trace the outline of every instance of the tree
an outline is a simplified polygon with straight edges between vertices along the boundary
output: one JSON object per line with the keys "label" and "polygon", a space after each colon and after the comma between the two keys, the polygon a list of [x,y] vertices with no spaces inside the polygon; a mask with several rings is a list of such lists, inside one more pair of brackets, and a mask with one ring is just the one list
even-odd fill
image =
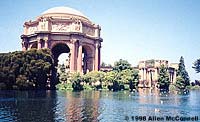
{"label": "tree", "polygon": [[132,90],[137,88],[139,79],[138,71],[130,69],[126,69],[119,72],[117,71],[111,71],[106,73],[105,76],[104,80],[105,84],[107,84],[109,90],[113,89],[113,91],[117,91],[120,90],[125,89],[124,85],[126,84],[130,86],[128,87]]}
{"label": "tree", "polygon": [[113,71],[114,70],[119,72],[126,69],[132,69],[131,66],[131,64],[126,60],[124,60],[120,59],[120,60],[114,63]]}
{"label": "tree", "polygon": [[114,86],[118,88],[116,81],[118,78],[118,72],[114,71],[109,71],[111,72],[107,72],[104,77],[105,77],[103,81],[104,81],[104,83],[108,88],[109,90],[113,89],[113,85]]}
{"label": "tree", "polygon": [[169,89],[170,82],[169,78],[169,74],[167,70],[167,69],[168,68],[163,65],[161,65],[159,72],[158,81],[158,85],[159,89],[168,91]]}
{"label": "tree", "polygon": [[46,89],[48,75],[53,68],[53,59],[51,56],[50,50],[48,49],[40,49],[42,50],[30,49],[32,50],[24,51],[17,51],[9,53],[1,53],[0,56],[0,83],[3,83],[6,87],[6,89],[28,89],[32,88],[36,89],[40,88],[41,89]]}
{"label": "tree", "polygon": [[198,73],[200,72],[200,59],[198,59],[194,62],[194,66],[191,68],[194,68],[197,74]]}
{"label": "tree", "polygon": [[185,81],[181,76],[177,76],[176,80],[176,84],[175,85],[178,89],[178,90],[182,91],[185,90],[186,86]]}
{"label": "tree", "polygon": [[139,78],[138,71],[137,70],[125,69],[126,70],[122,70],[119,74],[119,79],[118,80],[121,85],[128,84],[129,84],[129,87],[132,92],[133,89],[137,89],[137,87],[139,82]]}
{"label": "tree", "polygon": [[81,73],[75,73],[73,74],[72,75],[70,81],[71,81],[73,90],[75,91],[79,91],[83,90],[83,79],[80,74]]}
{"label": "tree", "polygon": [[184,62],[184,58],[181,56],[178,68],[177,75],[178,76],[182,77],[184,81],[184,83],[186,86],[190,85],[190,81],[188,73],[186,70]]}
{"label": "tree", "polygon": [[104,72],[98,71],[93,71],[91,72],[90,72],[86,74],[83,76],[84,78],[85,83],[88,83],[93,86],[97,89],[101,89],[102,87],[102,82],[104,79]]}
{"label": "tree", "polygon": [[65,73],[66,69],[64,64],[62,64],[60,65],[59,63],[58,68],[59,68],[61,73]]}

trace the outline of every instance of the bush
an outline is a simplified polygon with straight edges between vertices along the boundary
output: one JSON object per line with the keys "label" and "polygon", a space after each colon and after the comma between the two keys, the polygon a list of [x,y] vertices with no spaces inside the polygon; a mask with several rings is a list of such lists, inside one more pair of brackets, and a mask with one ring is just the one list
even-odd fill
{"label": "bush", "polygon": [[56,89],[60,90],[63,91],[61,90],[68,91],[72,91],[73,90],[72,85],[71,83],[61,83],[56,85]]}

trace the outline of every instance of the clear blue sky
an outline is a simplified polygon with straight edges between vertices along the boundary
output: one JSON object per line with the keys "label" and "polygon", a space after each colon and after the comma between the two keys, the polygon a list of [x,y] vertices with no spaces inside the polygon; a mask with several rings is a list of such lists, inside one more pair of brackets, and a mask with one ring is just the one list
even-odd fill
{"label": "clear blue sky", "polygon": [[120,59],[120,58],[128,60],[133,66],[136,66],[140,60],[153,59],[162,59],[169,60],[169,62],[179,62],[180,56],[184,57],[187,70],[192,80],[196,79],[200,79],[200,75],[196,74],[194,70],[191,68],[195,60],[200,57],[199,53],[200,47],[200,1],[196,0],[124,0],[1,0],[0,3],[0,45],[0,52],[6,52],[18,50],[21,50],[21,43],[20,36],[23,31],[23,22],[33,19],[44,11],[50,8],[60,6],[66,6],[71,7],[80,11],[87,16],[94,22],[102,27],[102,33],[101,35],[104,40],[102,44],[102,61],[113,64],[113,62]]}

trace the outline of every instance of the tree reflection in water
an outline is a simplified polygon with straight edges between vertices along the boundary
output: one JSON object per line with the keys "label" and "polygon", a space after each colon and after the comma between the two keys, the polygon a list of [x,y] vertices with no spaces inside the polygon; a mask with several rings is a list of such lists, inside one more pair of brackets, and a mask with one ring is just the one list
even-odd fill
{"label": "tree reflection in water", "polygon": [[99,111],[98,113],[99,102],[99,98],[100,92],[66,92],[66,98],[69,100],[67,105],[66,106],[66,120],[70,122],[74,121],[81,122],[96,122],[98,121]]}
{"label": "tree reflection in water", "polygon": [[41,122],[41,120],[44,122],[44,121],[49,122],[54,122],[55,120],[56,97],[56,92],[44,91],[0,91],[0,98],[1,102],[0,107],[0,120],[7,121],[26,122]]}

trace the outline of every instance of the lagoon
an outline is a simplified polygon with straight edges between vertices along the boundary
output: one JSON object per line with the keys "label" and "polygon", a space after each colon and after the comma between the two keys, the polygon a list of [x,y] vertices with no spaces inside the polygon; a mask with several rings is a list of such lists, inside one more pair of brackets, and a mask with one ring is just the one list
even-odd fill
{"label": "lagoon", "polygon": [[174,118],[179,118],[179,120],[184,117],[191,118],[196,117],[196,121],[200,121],[200,91],[196,90],[190,91],[190,93],[186,95],[179,95],[171,93],[169,94],[160,94],[159,92],[146,89],[144,89],[137,92],[133,93],[126,91],[115,92],[105,91],[90,91],[74,92],[66,91],[68,92],[54,91],[0,91],[0,122],[14,121],[15,122],[70,122],[74,121],[79,122],[106,122],[147,121],[157,121],[159,120],[149,120],[149,118],[154,119],[160,119],[159,121],[166,121],[166,117],[176,119]]}

